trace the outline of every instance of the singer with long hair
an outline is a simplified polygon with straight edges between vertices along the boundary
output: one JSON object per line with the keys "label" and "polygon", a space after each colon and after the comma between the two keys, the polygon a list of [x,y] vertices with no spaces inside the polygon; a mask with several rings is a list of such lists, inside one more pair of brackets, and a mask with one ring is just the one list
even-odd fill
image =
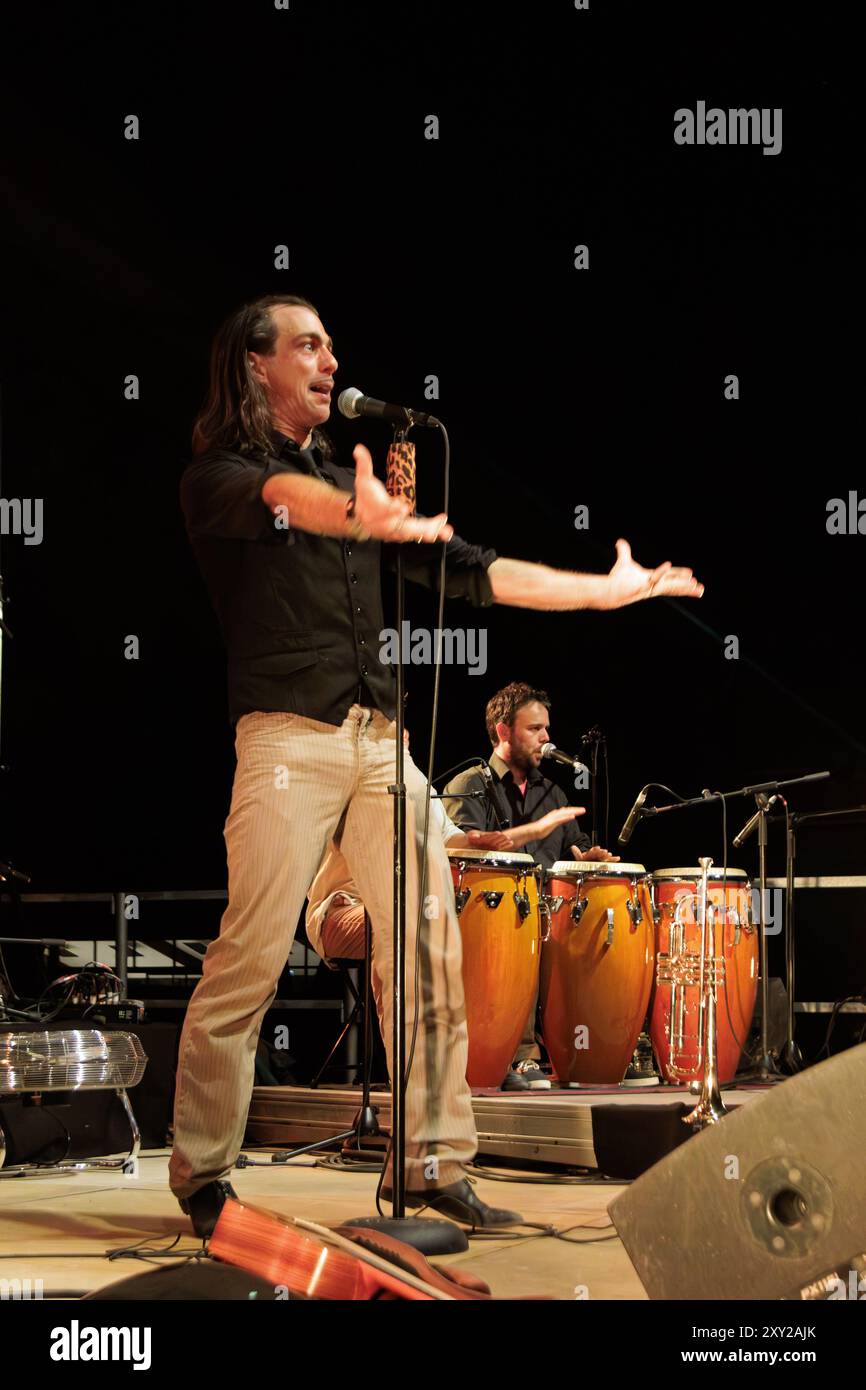
{"label": "singer with long hair", "polygon": [[[416,517],[374,477],[370,452],[356,445],[353,468],[339,463],[322,429],[329,417],[338,359],[315,306],[298,296],[270,295],[240,308],[227,319],[214,340],[208,396],[192,432],[194,457],[181,480],[181,503],[189,537],[220,623],[227,650],[229,717],[234,728],[237,763],[225,832],[229,896],[218,937],[207,950],[201,979],[190,1001],[180,1042],[170,1183],[198,1234],[208,1235],[231,1188],[228,1177],[241,1145],[252,1087],[257,1036],[288,955],[307,892],[335,834],[371,920],[389,1056],[392,1030],[392,800],[387,791],[395,773],[394,670],[379,657],[379,636],[384,626],[380,582],[381,545],[408,542],[404,571],[410,580],[438,587],[438,540],[446,541],[446,593],[481,608],[493,602],[545,609],[614,608],[660,594],[698,596],[702,590],[689,569],[638,567],[623,540],[609,575],[579,575],[502,557],[455,535],[445,516]],[[407,1206],[427,1205],[473,1225],[514,1224],[520,1216],[482,1203],[463,1174],[463,1164],[475,1154],[476,1133],[466,1079],[467,1037],[461,973],[461,941],[442,836],[428,838],[423,930],[416,940],[426,782],[407,755],[406,1036],[415,1025],[415,951],[419,953],[418,1029],[406,1106]]]}

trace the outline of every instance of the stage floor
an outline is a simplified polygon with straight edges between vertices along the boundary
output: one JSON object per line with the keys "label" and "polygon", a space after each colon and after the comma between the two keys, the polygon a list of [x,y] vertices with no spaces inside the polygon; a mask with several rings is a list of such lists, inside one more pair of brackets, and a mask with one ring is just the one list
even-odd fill
{"label": "stage floor", "polygon": [[[138,1245],[165,1251],[179,1236],[173,1254],[191,1254],[202,1248],[168,1188],[168,1148],[141,1153],[136,1177],[97,1172],[0,1178],[0,1273],[5,1280],[42,1280],[43,1297],[79,1295],[154,1267],[130,1257],[111,1259],[110,1253]],[[495,1295],[505,1299],[533,1293],[559,1300],[643,1300],[647,1296],[607,1216],[607,1206],[623,1189],[623,1184],[511,1169],[505,1182],[478,1175],[477,1192],[486,1202],[519,1211],[528,1222],[568,1232],[566,1240],[519,1227],[513,1233],[471,1237],[469,1251],[446,1259],[486,1280]],[[592,1164],[590,1107],[595,1103],[660,1104],[689,1099],[687,1092],[655,1089],[624,1093],[607,1089],[589,1096],[572,1092],[482,1093],[473,1098],[484,1154],[507,1154],[573,1165]],[[287,1217],[302,1216],[326,1225],[374,1213],[377,1174],[336,1169],[309,1155],[286,1164],[233,1170],[231,1181],[240,1198]],[[247,1136],[249,1156],[268,1160],[268,1148],[349,1127],[361,1092],[336,1088],[317,1091],[276,1087],[255,1089]],[[383,1128],[387,1128],[390,1106],[388,1093],[373,1092]],[[760,1090],[725,1091],[726,1104],[743,1103]],[[265,1128],[280,1131],[260,1151]]]}
{"label": "stage floor", "polygon": [[[73,1297],[154,1268],[133,1258],[109,1259],[109,1252],[139,1244],[164,1250],[180,1235],[175,1253],[193,1253],[202,1247],[169,1190],[167,1181],[168,1149],[141,1154],[137,1178],[90,1172],[60,1177],[44,1176],[0,1179],[0,1253],[3,1279],[42,1280],[45,1299],[62,1292]],[[516,1239],[498,1235],[471,1238],[469,1251],[445,1259],[486,1280],[496,1296],[507,1299],[525,1294],[545,1295],[560,1300],[588,1299],[626,1300],[646,1297],[626,1253],[608,1221],[606,1206],[623,1188],[612,1184],[569,1185],[478,1179],[477,1192],[486,1201],[520,1211],[527,1221],[569,1230],[568,1242],[521,1227]],[[375,1213],[376,1174],[328,1170],[308,1158],[277,1167],[237,1169],[230,1178],[240,1198],[285,1216],[302,1216],[320,1223],[336,1225],[347,1218]]]}

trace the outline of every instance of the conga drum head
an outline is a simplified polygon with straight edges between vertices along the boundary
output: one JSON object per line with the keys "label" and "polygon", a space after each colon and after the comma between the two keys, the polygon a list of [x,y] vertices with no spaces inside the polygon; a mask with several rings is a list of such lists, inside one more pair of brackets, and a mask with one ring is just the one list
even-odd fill
{"label": "conga drum head", "polygon": [[564,861],[557,861],[547,873],[547,877],[568,878],[569,876],[627,878],[647,877],[647,871],[644,865],[635,863],[615,863],[608,861],[583,861],[571,859]]}
{"label": "conga drum head", "polygon": [[[681,881],[698,885],[701,880],[702,871],[700,867],[683,867],[679,868],[669,868],[653,871],[652,878],[654,882]],[[744,871],[734,868],[723,869],[717,866],[709,868],[707,876],[709,882],[732,881],[738,881],[744,884],[749,883],[748,876]]]}
{"label": "conga drum head", "polygon": [[510,1067],[536,998],[540,955],[540,931],[537,866],[530,855],[469,849],[447,849],[462,939],[463,979],[468,1035],[467,1080],[472,1087],[499,1087]]}
{"label": "conga drum head", "polygon": [[451,862],[464,860],[468,863],[476,865],[506,866],[515,865],[529,869],[535,866],[535,862],[530,855],[514,852],[506,852],[483,850],[478,850],[470,848],[450,848],[446,845],[446,852]]}
{"label": "conga drum head", "polygon": [[[666,1082],[679,1085],[701,1080],[705,1063],[701,976],[701,934],[699,900],[702,871],[697,865],[656,870],[651,876],[656,936],[656,971],[650,1007],[650,1034],[658,1065]],[[707,904],[712,913],[714,971],[716,986],[716,1025],[718,1077],[722,1084],[733,1080],[750,1031],[757,993],[759,961],[758,933],[752,921],[750,880],[744,870],[713,865],[708,871]]]}

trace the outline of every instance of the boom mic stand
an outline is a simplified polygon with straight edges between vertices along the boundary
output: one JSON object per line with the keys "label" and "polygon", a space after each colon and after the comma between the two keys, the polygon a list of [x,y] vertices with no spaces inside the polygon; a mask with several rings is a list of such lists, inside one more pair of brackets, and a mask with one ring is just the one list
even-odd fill
{"label": "boom mic stand", "polygon": [[776,1059],[769,1046],[769,977],[768,960],[769,950],[766,938],[765,923],[767,900],[767,880],[766,865],[768,812],[776,796],[769,800],[764,789],[755,793],[757,811],[731,843],[738,848],[757,825],[758,835],[760,914],[761,930],[759,938],[760,948],[761,1018],[761,1055],[753,1078],[763,1082],[783,1079],[783,1075],[776,1064]]}
{"label": "boom mic stand", "polygon": [[795,1028],[794,1006],[795,1002],[795,872],[797,848],[797,832],[803,823],[827,820],[842,816],[859,815],[866,813],[866,805],[820,812],[796,812],[785,815],[786,827],[786,893],[785,938],[787,1007],[787,1034],[780,1058],[782,1066],[792,1075],[803,1068],[804,1062],[801,1051],[794,1038]]}
{"label": "boom mic stand", "polygon": [[[601,730],[594,726],[580,739],[581,749],[590,748],[591,770],[592,783],[591,794],[592,801],[590,838],[593,845],[599,845],[606,842],[607,835],[601,836],[600,831],[598,803],[599,799],[598,786],[598,765],[600,748],[603,752],[606,760],[607,755],[606,739]],[[606,819],[608,809],[606,805]]]}
{"label": "boom mic stand", "polygon": [[[484,789],[477,791],[467,791],[447,794],[455,800],[485,799],[499,830],[505,829],[493,794],[492,777],[488,763],[482,759],[466,759],[448,769],[444,772],[436,774],[434,781],[439,781],[456,771],[471,763],[474,770],[478,772],[484,784]],[[446,793],[439,793],[440,800]]]}

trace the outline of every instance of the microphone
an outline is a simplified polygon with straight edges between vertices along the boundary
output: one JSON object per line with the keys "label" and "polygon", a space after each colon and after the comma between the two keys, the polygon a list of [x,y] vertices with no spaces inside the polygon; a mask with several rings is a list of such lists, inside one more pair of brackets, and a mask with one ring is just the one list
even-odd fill
{"label": "microphone", "polygon": [[405,427],[414,425],[418,426],[436,428],[440,426],[440,422],[432,415],[405,407],[394,405],[366,396],[358,388],[350,387],[342,391],[338,398],[338,409],[348,420],[363,417],[377,419]]}
{"label": "microphone", "polygon": [[638,821],[644,814],[643,810],[650,784],[646,785],[642,790],[634,804],[618,837],[619,843],[624,844],[628,843]]}
{"label": "microphone", "polygon": [[575,772],[585,772],[588,776],[591,770],[576,758],[566,754],[560,750],[553,743],[549,742],[543,745],[541,752],[542,758],[554,761],[570,768]]}
{"label": "microphone", "polygon": [[497,807],[493,789],[493,774],[487,762],[482,762],[476,769],[480,774],[485,784],[485,790],[484,794],[497,822],[498,829],[503,830],[502,820]]}
{"label": "microphone", "polygon": [[768,799],[760,793],[761,806],[744,826],[732,842],[733,847],[739,848],[754,830],[763,812],[770,809],[779,798],[776,794]]}

